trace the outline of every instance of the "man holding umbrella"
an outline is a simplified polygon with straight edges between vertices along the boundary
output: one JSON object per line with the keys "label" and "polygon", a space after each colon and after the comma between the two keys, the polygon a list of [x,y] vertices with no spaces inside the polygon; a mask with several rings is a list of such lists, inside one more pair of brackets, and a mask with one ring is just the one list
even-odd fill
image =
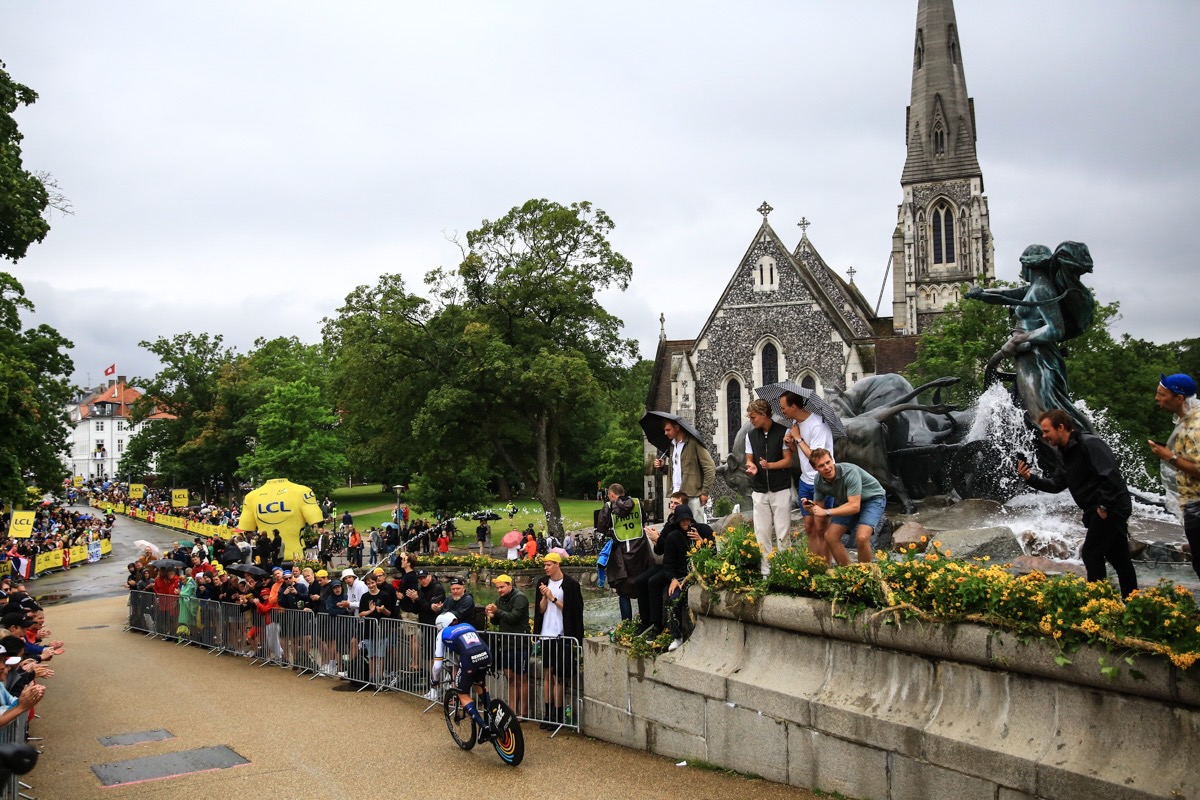
{"label": "man holding umbrella", "polygon": [[671,488],[667,495],[682,491],[689,496],[688,504],[696,520],[706,523],[707,519],[704,509],[712,490],[716,475],[716,467],[711,455],[700,439],[699,434],[680,418],[663,412],[649,412],[642,418],[642,425],[648,440],[659,450],[665,452],[654,460],[655,470],[666,470],[670,478]]}

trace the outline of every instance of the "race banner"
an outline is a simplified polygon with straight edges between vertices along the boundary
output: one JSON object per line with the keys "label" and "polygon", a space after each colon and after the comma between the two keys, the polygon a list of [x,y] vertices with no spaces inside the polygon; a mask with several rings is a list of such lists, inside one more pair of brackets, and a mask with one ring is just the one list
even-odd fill
{"label": "race banner", "polygon": [[75,475],[77,476],[73,476],[73,484],[76,489],[82,486],[84,482],[83,476]]}
{"label": "race banner", "polygon": [[129,497],[132,499],[144,499],[145,493],[145,484],[129,484]]}
{"label": "race banner", "polygon": [[87,545],[77,545],[70,548],[70,563],[74,565],[88,561],[88,551],[89,549]]}
{"label": "race banner", "polygon": [[33,574],[36,575],[54,569],[61,569],[63,565],[63,555],[61,550],[52,550],[37,555],[34,561],[33,570]]}
{"label": "race banner", "polygon": [[99,544],[100,544],[100,552],[101,556],[108,555],[112,552],[112,545],[110,539],[102,539]]}
{"label": "race banner", "polygon": [[35,515],[35,511],[15,511],[12,515],[9,532],[9,536],[13,538],[30,538],[32,535]]}
{"label": "race banner", "polygon": [[12,573],[12,564],[9,560],[0,561],[0,578],[9,577]]}
{"label": "race banner", "polygon": [[182,508],[188,506],[189,496],[189,491],[186,489],[173,489],[171,492],[171,505],[175,508]]}
{"label": "race banner", "polygon": [[102,545],[101,542],[91,542],[86,545],[86,559],[89,563],[93,563],[99,561],[102,554],[101,549]]}

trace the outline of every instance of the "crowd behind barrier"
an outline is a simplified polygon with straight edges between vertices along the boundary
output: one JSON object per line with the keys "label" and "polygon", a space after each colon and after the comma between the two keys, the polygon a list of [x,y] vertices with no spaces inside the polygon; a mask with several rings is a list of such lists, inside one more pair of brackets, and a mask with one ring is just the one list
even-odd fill
{"label": "crowd behind barrier", "polygon": [[38,751],[29,743],[41,740],[29,736],[29,727],[35,717],[34,709],[44,696],[47,687],[40,682],[54,677],[55,671],[47,663],[66,652],[62,642],[49,640],[50,631],[45,628],[45,611],[27,592],[24,584],[7,576],[0,579],[0,700],[0,745],[5,747],[5,756],[0,762],[0,799],[13,800],[22,796],[20,789],[29,787],[21,782],[16,767],[21,766],[20,773],[28,772],[36,763]]}
{"label": "crowd behind barrier", "polygon": [[3,554],[0,558],[0,577],[9,576],[25,579],[94,562],[111,553],[111,539],[112,517],[88,514],[47,503],[37,509],[6,511],[0,518],[0,535],[3,539]]}
{"label": "crowd behind barrier", "polygon": [[[437,626],[403,619],[376,619],[274,607],[264,612],[256,606],[131,590],[127,629],[166,641],[206,648],[213,654],[245,657],[250,666],[291,669],[318,678],[342,679],[361,690],[401,692],[440,703],[440,691],[431,692],[430,680]],[[580,729],[582,644],[572,636],[544,639],[538,635],[485,631],[484,635],[493,654],[495,677],[488,682],[492,695],[507,702],[521,719],[557,728]],[[556,666],[562,679],[562,698],[548,703],[546,662]],[[551,710],[556,707],[564,710],[561,719]]]}

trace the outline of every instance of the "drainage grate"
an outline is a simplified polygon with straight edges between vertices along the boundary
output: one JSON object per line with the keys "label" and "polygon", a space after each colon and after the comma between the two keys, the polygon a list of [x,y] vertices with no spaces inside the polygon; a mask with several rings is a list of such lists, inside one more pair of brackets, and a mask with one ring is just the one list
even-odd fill
{"label": "drainage grate", "polygon": [[229,768],[249,764],[248,760],[226,746],[215,746],[92,766],[92,770],[106,787],[158,780],[206,771]]}

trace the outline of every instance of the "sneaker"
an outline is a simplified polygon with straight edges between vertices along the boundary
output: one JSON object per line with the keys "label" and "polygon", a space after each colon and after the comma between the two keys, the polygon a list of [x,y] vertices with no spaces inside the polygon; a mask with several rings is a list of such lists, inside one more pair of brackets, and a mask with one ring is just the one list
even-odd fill
{"label": "sneaker", "polygon": [[337,671],[336,676],[340,678],[347,678],[349,674],[345,671]]}
{"label": "sneaker", "polygon": [[683,639],[674,639],[668,647],[668,651],[671,652],[677,650],[683,643]]}
{"label": "sneaker", "polygon": [[430,702],[436,702],[438,698],[437,692],[435,688],[430,688],[428,692],[423,695],[422,694],[422,698]]}
{"label": "sneaker", "polygon": [[485,726],[478,730],[477,739],[477,743],[481,744],[489,742],[494,738],[494,734],[489,726]]}

